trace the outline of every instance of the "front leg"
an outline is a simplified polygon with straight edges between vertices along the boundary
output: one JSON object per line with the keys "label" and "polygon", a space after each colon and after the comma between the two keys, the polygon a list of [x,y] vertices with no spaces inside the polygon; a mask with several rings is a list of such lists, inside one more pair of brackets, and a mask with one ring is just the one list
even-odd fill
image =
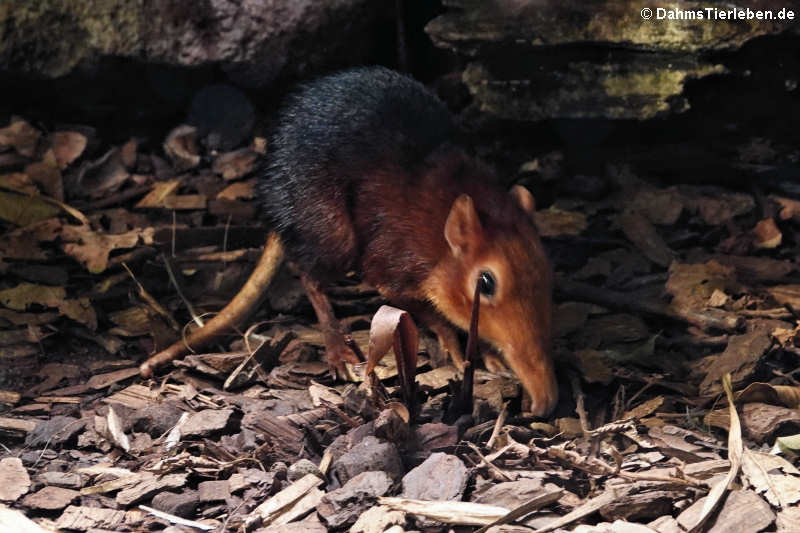
{"label": "front leg", "polygon": [[301,272],[300,280],[316,314],[323,336],[326,349],[326,358],[333,377],[343,377],[347,375],[345,363],[357,364],[361,362],[359,358],[348,346],[345,340],[345,334],[341,325],[336,318],[329,300],[322,290],[319,283],[306,274]]}
{"label": "front leg", "polygon": [[462,348],[458,336],[457,330],[445,319],[429,303],[412,300],[401,300],[397,301],[397,305],[410,313],[417,323],[426,327],[436,335],[440,347],[458,369],[463,371],[464,367],[464,357]]}

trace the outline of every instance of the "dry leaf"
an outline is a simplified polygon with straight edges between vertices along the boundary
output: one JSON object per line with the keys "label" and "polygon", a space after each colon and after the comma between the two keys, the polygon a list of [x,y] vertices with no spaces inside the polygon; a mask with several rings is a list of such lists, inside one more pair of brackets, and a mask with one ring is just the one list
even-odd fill
{"label": "dry leaf", "polygon": [[64,169],[81,156],[87,146],[88,140],[84,134],[74,131],[57,131],[50,134],[50,140],[52,148],[58,167],[62,170]]}
{"label": "dry leaf", "polygon": [[224,180],[229,181],[244,177],[252,171],[258,158],[258,154],[248,148],[244,148],[222,154],[215,159],[212,166],[212,171],[221,176]]}
{"label": "dry leaf", "polygon": [[782,241],[782,234],[776,225],[774,219],[770,218],[766,218],[758,222],[752,231],[754,238],[753,244],[756,248],[763,249],[769,249],[779,247]]}
{"label": "dry leaf", "polygon": [[546,237],[572,236],[578,235],[584,231],[588,225],[586,217],[583,213],[563,210],[552,206],[545,210],[535,211],[534,216],[535,225],[541,236]]}
{"label": "dry leaf", "polygon": [[80,322],[86,325],[92,329],[96,329],[97,319],[95,312],[88,298],[84,297],[71,300],[65,298],[66,292],[63,287],[46,286],[29,283],[22,283],[14,287],[0,291],[0,303],[11,309],[19,311],[24,311],[33,304],[57,308],[61,314]]}
{"label": "dry leaf", "polygon": [[738,285],[735,278],[734,268],[722,265],[713,259],[703,264],[686,264],[674,262],[669,266],[669,278],[665,286],[666,291],[673,295],[672,308],[705,309],[711,297],[716,290],[724,293],[737,291]]}
{"label": "dry leaf", "polygon": [[0,191],[0,218],[13,223],[19,226],[25,226],[51,218],[57,215],[62,209],[44,200],[42,196],[27,196],[8,192]]}
{"label": "dry leaf", "polygon": [[617,222],[622,229],[626,236],[645,256],[656,264],[665,267],[669,266],[672,262],[675,256],[674,252],[672,251],[649,220],[641,213],[629,210],[617,217]]}
{"label": "dry leaf", "polygon": [[26,121],[19,118],[14,118],[8,127],[0,129],[0,148],[12,146],[20,155],[28,157],[33,157],[35,153],[41,133]]}
{"label": "dry leaf", "polygon": [[154,228],[144,228],[130,231],[122,234],[114,235],[94,231],[88,226],[65,225],[62,229],[62,248],[65,252],[84,264],[91,273],[98,273],[104,271],[108,265],[109,253],[113,250],[120,248],[130,248],[135,247],[141,237],[145,244],[151,244],[154,232]]}
{"label": "dry leaf", "polygon": [[724,479],[713,486],[705,500],[698,522],[691,528],[690,533],[696,533],[703,530],[703,526],[716,510],[730,486],[738,475],[741,467],[742,457],[744,451],[740,421],[734,404],[732,387],[730,374],[725,374],[722,379],[722,385],[727,397],[730,419],[730,426],[728,438],[728,458],[730,462],[730,469]]}
{"label": "dry leaf", "polygon": [[796,408],[800,407],[800,387],[792,386],[775,386],[765,383],[752,383],[743,390],[736,393],[736,402],[741,403],[760,402],[765,403],[780,404],[789,408]]}
{"label": "dry leaf", "polygon": [[[791,463],[781,457],[751,450],[745,449],[743,458],[742,471],[744,477],[759,494],[763,494],[773,506],[787,507],[800,501],[800,477],[794,477],[800,473]],[[781,469],[783,473],[772,473]]]}
{"label": "dry leaf", "polygon": [[21,193],[33,196],[39,194],[40,190],[26,174],[17,172],[3,175],[0,175],[0,188],[4,188]]}
{"label": "dry leaf", "polygon": [[197,145],[197,130],[194,126],[182,125],[173,129],[168,135],[163,145],[164,151],[172,161],[174,166],[178,172],[186,171],[199,165],[201,159],[199,153],[199,149]]}
{"label": "dry leaf", "polygon": [[82,164],[78,173],[77,183],[85,193],[95,198],[99,197],[110,191],[115,190],[131,177],[124,166],[122,160],[121,151],[117,148],[112,148],[97,160],[86,162]]}
{"label": "dry leaf", "polygon": [[42,161],[26,166],[25,172],[31,181],[39,185],[40,189],[47,195],[59,201],[63,201],[64,197],[63,192],[63,182],[61,173],[54,154],[52,150],[48,150],[45,155]]}
{"label": "dry leaf", "polygon": [[39,242],[54,240],[58,235],[62,225],[61,220],[54,218],[49,219],[17,229],[4,235],[0,235],[0,256],[11,259],[45,260],[49,255],[38,246]]}
{"label": "dry leaf", "polygon": [[247,199],[251,199],[255,197],[255,180],[246,180],[248,181],[237,182],[230,185],[217,194],[216,198],[219,199],[232,200]]}
{"label": "dry leaf", "polygon": [[782,197],[770,196],[771,199],[779,204],[781,208],[781,210],[778,215],[781,220],[787,220],[791,219],[800,220],[800,201]]}
{"label": "dry leaf", "polygon": [[137,157],[138,143],[136,139],[129,139],[120,149],[121,162],[127,169],[131,169],[136,165]]}
{"label": "dry leaf", "polygon": [[[372,375],[377,364],[392,346],[397,360],[397,368],[401,381],[404,399],[408,402],[413,402],[415,397],[415,378],[417,362],[417,355],[419,343],[419,334],[416,326],[408,313],[402,310],[386,305],[382,305],[373,317],[370,329],[367,361],[365,375]],[[410,411],[415,412],[414,406],[409,404]]]}

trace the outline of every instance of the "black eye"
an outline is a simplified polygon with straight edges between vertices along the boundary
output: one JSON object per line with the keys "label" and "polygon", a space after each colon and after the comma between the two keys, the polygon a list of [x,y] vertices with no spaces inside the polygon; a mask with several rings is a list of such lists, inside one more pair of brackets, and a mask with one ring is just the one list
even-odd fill
{"label": "black eye", "polygon": [[494,276],[491,272],[485,271],[480,272],[478,281],[479,285],[479,289],[481,293],[487,296],[493,296],[495,292],[496,288],[496,281]]}

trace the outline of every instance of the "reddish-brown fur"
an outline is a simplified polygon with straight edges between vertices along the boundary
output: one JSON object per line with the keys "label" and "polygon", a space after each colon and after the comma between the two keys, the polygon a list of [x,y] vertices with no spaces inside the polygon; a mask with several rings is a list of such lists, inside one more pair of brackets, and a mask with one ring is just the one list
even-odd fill
{"label": "reddish-brown fur", "polygon": [[451,143],[452,122],[445,106],[420,83],[379,66],[340,72],[301,87],[280,111],[266,166],[259,173],[259,188],[265,225],[280,236],[280,241],[271,237],[258,267],[243,291],[209,325],[143,364],[142,374],[183,352],[186,344],[195,346],[243,317],[266,286],[265,271],[275,267],[282,244],[288,258],[296,264],[324,334],[329,365],[337,370],[343,361],[354,359],[323,289],[324,283],[356,269],[394,304],[406,309],[433,330],[458,364],[461,351],[451,325],[467,329],[476,283],[482,272],[490,272],[496,281],[494,294],[482,294],[479,335],[500,351],[532,399],[532,412],[541,415],[549,413],[556,403],[558,392],[549,351],[551,320],[551,271],[532,221],[534,202],[527,190],[516,186],[510,193],[496,186],[492,171]]}
{"label": "reddish-brown fur", "polygon": [[[498,288],[494,298],[483,298],[479,331],[481,337],[499,349],[532,398],[534,411],[541,415],[551,411],[557,400],[557,387],[549,354],[551,319],[551,271],[532,220],[533,201],[528,192],[510,194],[490,183],[492,174],[488,169],[456,148],[444,146],[430,156],[424,174],[412,176],[396,170],[379,171],[361,182],[353,210],[355,233],[363,237],[360,266],[365,280],[374,285],[390,300],[411,308],[419,318],[435,327],[444,319],[463,329],[468,327],[473,292],[479,272],[489,269],[497,276]],[[463,245],[455,248],[446,237],[448,226],[455,229],[454,239],[461,239]]]}

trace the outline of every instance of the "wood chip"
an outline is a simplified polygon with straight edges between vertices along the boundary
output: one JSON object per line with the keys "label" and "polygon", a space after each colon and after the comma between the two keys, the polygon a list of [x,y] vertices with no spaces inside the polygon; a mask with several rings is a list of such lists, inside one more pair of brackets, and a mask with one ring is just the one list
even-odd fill
{"label": "wood chip", "polygon": [[63,529],[85,531],[95,528],[96,529],[117,530],[119,526],[123,523],[125,516],[125,511],[105,508],[80,506],[69,505],[64,511],[58,519],[56,523],[56,528]]}
{"label": "wood chip", "polygon": [[19,458],[11,457],[0,459],[0,501],[7,501],[14,502],[21,496],[27,493],[31,485],[31,481],[27,471]]}
{"label": "wood chip", "polygon": [[22,505],[36,509],[48,511],[59,510],[65,508],[73,501],[80,496],[80,492],[75,490],[52,486],[48,486],[43,488],[35,493],[27,495],[22,501]]}
{"label": "wood chip", "polygon": [[313,474],[307,474],[302,478],[290,485],[259,505],[251,514],[251,520],[253,515],[258,515],[264,525],[270,525],[281,515],[292,507],[297,502],[303,498],[314,489],[323,483],[322,479]]}

